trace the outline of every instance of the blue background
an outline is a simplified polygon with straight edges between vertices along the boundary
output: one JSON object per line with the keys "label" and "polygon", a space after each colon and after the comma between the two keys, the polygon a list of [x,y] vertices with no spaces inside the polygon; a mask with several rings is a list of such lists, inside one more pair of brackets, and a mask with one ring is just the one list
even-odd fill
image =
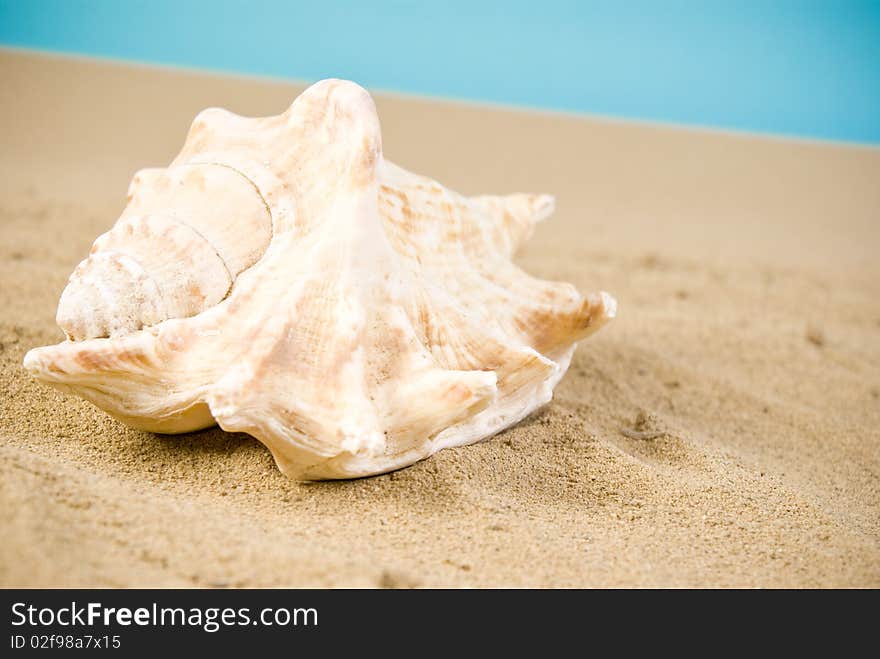
{"label": "blue background", "polygon": [[445,1],[305,2],[210,0],[19,0],[0,0],[0,44],[139,61],[310,80],[331,76],[350,78],[372,88],[523,106],[768,133],[880,144],[880,1],[656,1],[606,2],[551,0],[523,2]]}

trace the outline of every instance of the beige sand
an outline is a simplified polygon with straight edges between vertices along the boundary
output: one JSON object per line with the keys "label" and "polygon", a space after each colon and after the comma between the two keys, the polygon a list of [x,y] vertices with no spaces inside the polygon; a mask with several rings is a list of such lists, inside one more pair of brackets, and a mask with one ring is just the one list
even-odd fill
{"label": "beige sand", "polygon": [[[557,194],[560,208],[521,255],[519,263],[538,276],[570,280],[583,290],[608,289],[620,299],[620,319],[582,345],[551,406],[513,429],[480,445],[447,451],[401,472],[360,481],[302,484],[285,479],[258,441],[215,430],[179,437],[156,436],[127,429],[85,403],[32,382],[19,367],[27,348],[61,340],[52,318],[66,276],[121,210],[128,181],[139,166],[166,164],[177,151],[192,117],[204,106],[221,105],[243,114],[275,114],[299,91],[291,85],[6,53],[0,55],[0,377],[0,585],[188,586],[880,586],[880,156],[880,151],[384,97],[378,99],[388,156],[464,192],[548,191]],[[620,431],[637,425],[654,439],[632,439]]]}

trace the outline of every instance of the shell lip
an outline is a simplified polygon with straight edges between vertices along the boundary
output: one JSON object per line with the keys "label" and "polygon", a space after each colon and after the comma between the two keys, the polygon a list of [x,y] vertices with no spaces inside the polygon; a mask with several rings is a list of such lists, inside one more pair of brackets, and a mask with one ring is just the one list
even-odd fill
{"label": "shell lip", "polygon": [[31,349],[25,354],[23,361],[23,368],[34,377],[37,377],[44,370],[41,365],[41,353],[44,353],[48,347],[55,347],[53,346],[45,346]]}
{"label": "shell lip", "polygon": [[[25,354],[22,364],[23,368],[32,376],[38,379],[46,381],[52,381],[70,373],[59,364],[59,360],[67,357],[74,358],[75,350],[87,341],[66,340],[57,344],[37,347],[31,349]],[[93,339],[92,341],[100,340],[109,341],[109,339]]]}
{"label": "shell lip", "polygon": [[85,373],[96,373],[112,369],[113,365],[110,354],[125,354],[129,356],[144,354],[149,354],[151,340],[155,339],[158,330],[166,321],[157,325],[114,337],[104,337],[80,340],[67,339],[55,344],[32,348],[25,354],[22,365],[29,374],[40,380],[51,382],[66,380],[66,376]]}

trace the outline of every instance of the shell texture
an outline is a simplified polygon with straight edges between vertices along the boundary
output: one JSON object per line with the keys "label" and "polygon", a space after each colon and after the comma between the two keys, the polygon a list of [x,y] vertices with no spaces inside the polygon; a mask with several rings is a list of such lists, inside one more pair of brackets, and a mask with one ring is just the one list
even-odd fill
{"label": "shell texture", "polygon": [[29,351],[23,364],[38,379],[79,395],[131,426],[154,432],[181,433],[219,424],[224,430],[249,433],[267,445],[283,473],[302,479],[344,478],[378,474],[408,465],[441,449],[482,440],[515,423],[546,402],[568,366],[576,344],[615,315],[616,303],[606,292],[582,296],[571,285],[534,279],[512,264],[511,256],[555,206],[550,195],[460,196],[432,180],[408,172],[383,158],[377,113],[368,92],[348,81],[324,80],[307,89],[281,116],[247,119],[219,109],[204,110],[194,122],[181,152],[167,169],[142,170],[134,178],[125,210],[115,226],[95,241],[90,256],[77,267],[60,299],[57,319],[68,340]]}

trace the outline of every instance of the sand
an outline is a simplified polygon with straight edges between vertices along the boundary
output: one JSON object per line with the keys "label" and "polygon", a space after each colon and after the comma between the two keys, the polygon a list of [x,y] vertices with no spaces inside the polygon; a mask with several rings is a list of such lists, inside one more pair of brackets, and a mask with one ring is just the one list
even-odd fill
{"label": "sand", "polygon": [[284,478],[257,440],[215,429],[172,438],[130,430],[79,399],[56,392],[28,378],[20,366],[26,349],[62,339],[53,315],[67,275],[122,209],[128,181],[137,168],[169,163],[197,110],[215,104],[243,114],[276,114],[302,89],[290,84],[6,52],[0,53],[0,387],[0,584],[7,586],[508,586],[545,587],[625,586],[880,586],[880,234],[880,150],[775,139],[386,96],[377,97],[388,158],[466,193],[528,190],[556,193],[559,207],[519,257],[519,264],[540,277],[572,281],[583,291],[606,289],[619,297],[620,318],[581,346],[551,405],[507,432],[478,445],[448,451],[394,474],[348,482],[298,483]]}

